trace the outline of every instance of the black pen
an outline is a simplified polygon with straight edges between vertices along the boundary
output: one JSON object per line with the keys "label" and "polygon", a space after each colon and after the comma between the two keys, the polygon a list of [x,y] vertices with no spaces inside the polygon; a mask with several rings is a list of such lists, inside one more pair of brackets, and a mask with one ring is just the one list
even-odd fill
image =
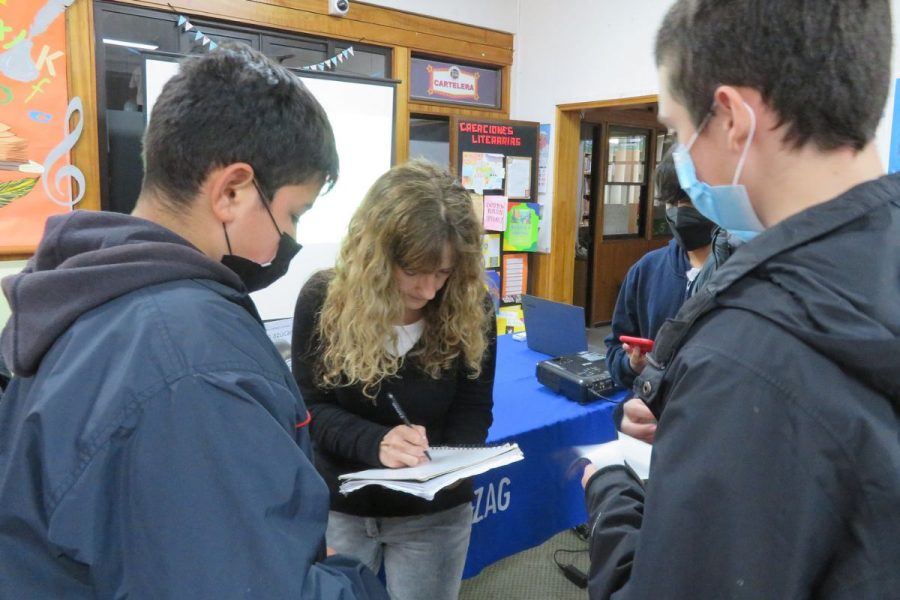
{"label": "black pen", "polygon": [[[387,392],[386,395],[390,402],[394,410],[406,426],[413,427],[412,423],[410,421],[405,413],[402,409],[399,403],[391,392]],[[424,453],[427,459],[431,460],[431,456],[426,449]]]}

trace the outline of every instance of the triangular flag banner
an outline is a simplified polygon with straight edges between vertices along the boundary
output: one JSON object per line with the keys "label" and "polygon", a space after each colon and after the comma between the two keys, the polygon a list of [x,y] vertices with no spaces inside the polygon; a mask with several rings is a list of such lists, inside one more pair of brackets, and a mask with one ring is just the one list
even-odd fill
{"label": "triangular flag banner", "polygon": [[330,60],[332,68],[333,66],[334,68],[337,64],[337,62],[338,62],[336,57],[332,57]]}
{"label": "triangular flag banner", "polygon": [[211,40],[208,37],[204,36],[203,39],[203,45],[207,45],[210,44]]}
{"label": "triangular flag banner", "polygon": [[181,27],[182,26],[184,25],[187,20],[184,16],[179,16],[178,19],[177,26]]}
{"label": "triangular flag banner", "polygon": [[339,62],[342,63],[344,62],[345,58],[344,54],[342,52],[341,54],[337,56]]}
{"label": "triangular flag banner", "polygon": [[195,27],[190,22],[186,22],[185,27],[185,32],[192,30]]}
{"label": "triangular flag banner", "polygon": [[355,55],[353,47],[352,46],[347,49],[347,50],[351,56]]}
{"label": "triangular flag banner", "polygon": [[204,36],[201,31],[197,30],[194,40],[197,41],[201,40]]}
{"label": "triangular flag banner", "polygon": [[209,49],[211,50],[215,50],[217,46],[216,42],[210,41],[209,45]]}

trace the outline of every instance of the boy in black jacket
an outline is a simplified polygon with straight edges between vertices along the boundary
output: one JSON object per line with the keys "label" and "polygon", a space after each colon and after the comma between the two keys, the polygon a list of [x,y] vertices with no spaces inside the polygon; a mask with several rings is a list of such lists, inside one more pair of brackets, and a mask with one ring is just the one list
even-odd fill
{"label": "boy in black jacket", "polygon": [[900,176],[886,177],[873,142],[890,80],[891,18],[888,0],[822,0],[811,4],[778,0],[679,0],[669,12],[657,37],[656,58],[660,74],[659,118],[679,135],[676,162],[681,184],[699,211],[748,243],[732,256],[706,289],[686,303],[675,320],[664,326],[635,388],[658,419],[650,483],[645,488],[618,457],[586,468],[584,480],[592,525],[590,598],[895,598],[900,588],[900,455],[897,418],[900,402]]}

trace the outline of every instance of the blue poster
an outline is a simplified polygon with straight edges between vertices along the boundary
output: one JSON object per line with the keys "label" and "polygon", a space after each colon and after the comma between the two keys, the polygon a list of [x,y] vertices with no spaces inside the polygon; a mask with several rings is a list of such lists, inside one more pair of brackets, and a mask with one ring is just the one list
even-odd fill
{"label": "blue poster", "polygon": [[891,174],[900,171],[900,100],[900,79],[897,79],[895,85],[894,104],[893,111],[889,157],[888,173]]}

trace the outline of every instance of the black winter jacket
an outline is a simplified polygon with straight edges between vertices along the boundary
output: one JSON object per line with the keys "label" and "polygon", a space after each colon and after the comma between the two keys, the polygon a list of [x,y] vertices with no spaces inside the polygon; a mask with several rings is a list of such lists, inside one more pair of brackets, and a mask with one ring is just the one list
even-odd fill
{"label": "black winter jacket", "polygon": [[[900,234],[900,175],[863,183],[831,201],[792,216],[738,250],[701,293],[685,304],[675,321],[661,329],[652,361],[667,368],[647,370],[634,384],[659,418],[649,482],[645,488],[623,467],[603,468],[587,485],[587,500],[592,522],[590,588],[591,599],[821,598],[853,600],[900,597]],[[691,313],[702,314],[690,325]]]}

